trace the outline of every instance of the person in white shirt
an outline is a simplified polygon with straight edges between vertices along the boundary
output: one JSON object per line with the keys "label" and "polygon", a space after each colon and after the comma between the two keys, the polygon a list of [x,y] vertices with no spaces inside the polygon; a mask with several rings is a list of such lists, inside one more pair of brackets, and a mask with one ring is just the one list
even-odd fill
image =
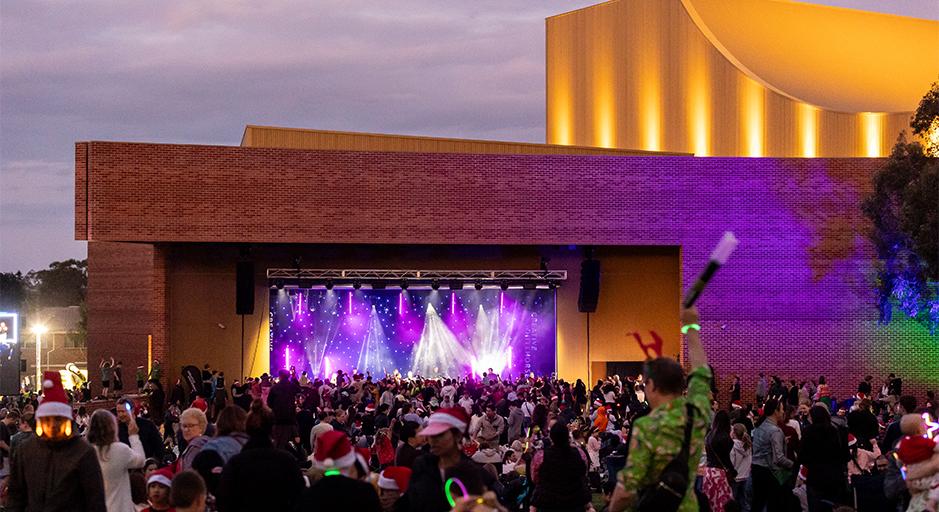
{"label": "person in white shirt", "polygon": [[87,441],[95,448],[101,468],[104,484],[107,512],[132,512],[136,510],[132,497],[128,470],[142,468],[146,459],[144,449],[139,437],[139,429],[132,415],[128,424],[128,434],[130,446],[121,443],[117,436],[117,421],[115,416],[107,410],[99,409],[92,414],[87,432]]}
{"label": "person in white shirt", "polygon": [[735,482],[731,482],[734,498],[739,503],[750,503],[750,498],[751,488],[750,482],[752,455],[752,443],[747,431],[746,426],[740,423],[736,423],[732,425],[731,434],[733,445],[730,455],[731,461],[736,472]]}
{"label": "person in white shirt", "polygon": [[472,415],[472,408],[475,402],[470,396],[468,390],[459,400],[458,404],[465,409],[468,415]]}

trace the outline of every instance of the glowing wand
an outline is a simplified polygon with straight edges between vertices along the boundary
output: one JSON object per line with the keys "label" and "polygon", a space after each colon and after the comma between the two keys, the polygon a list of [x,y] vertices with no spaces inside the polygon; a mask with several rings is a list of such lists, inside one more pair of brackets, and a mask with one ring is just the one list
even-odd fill
{"label": "glowing wand", "polygon": [[690,308],[696,301],[711,278],[716,272],[728,259],[731,254],[739,243],[732,232],[729,231],[724,233],[723,237],[713,251],[710,257],[710,261],[695,283],[685,296],[684,308]]}

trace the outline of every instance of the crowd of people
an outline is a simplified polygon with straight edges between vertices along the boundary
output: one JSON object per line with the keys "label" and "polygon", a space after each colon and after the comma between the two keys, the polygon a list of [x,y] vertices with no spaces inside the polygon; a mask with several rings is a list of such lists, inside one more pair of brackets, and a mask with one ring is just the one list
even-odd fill
{"label": "crowd of people", "polygon": [[224,375],[204,367],[201,382],[194,386],[178,381],[167,396],[158,377],[137,384],[146,394],[117,399],[112,409],[76,407],[55,373],[46,372],[41,400],[24,397],[7,402],[0,427],[4,507],[16,511],[322,511],[541,511],[640,510],[723,511],[936,510],[939,499],[939,455],[935,397],[903,395],[901,379],[891,375],[875,394],[872,377],[861,379],[856,396],[836,400],[824,377],[799,382],[761,375],[752,403],[744,403],[737,377],[730,389],[718,390],[699,339],[697,311],[690,309],[681,315],[690,372],[668,357],[646,361],[641,376],[611,376],[590,386],[580,380],[569,382],[549,376],[502,377],[494,372],[440,379],[339,371],[326,380],[289,369],[226,386]]}

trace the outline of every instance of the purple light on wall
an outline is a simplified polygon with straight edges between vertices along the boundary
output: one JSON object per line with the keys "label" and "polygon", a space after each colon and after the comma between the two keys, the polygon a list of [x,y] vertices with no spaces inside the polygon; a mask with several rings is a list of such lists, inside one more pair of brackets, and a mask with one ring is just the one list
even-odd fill
{"label": "purple light on wall", "polygon": [[352,312],[352,310],[353,304],[352,306],[353,297],[353,293],[355,292],[350,291],[348,297],[348,312],[351,316]]}
{"label": "purple light on wall", "polygon": [[[271,293],[271,372],[292,366],[306,369],[319,376],[328,377],[339,368],[348,371],[355,367],[380,375],[398,370],[402,374],[413,371],[429,378],[434,367],[441,367],[440,372],[456,375],[490,367],[503,372],[532,371],[545,376],[556,369],[556,295],[554,290],[512,290],[502,293],[498,289],[446,291],[410,290],[405,298],[400,290],[366,290],[358,291],[353,308],[348,308],[352,295],[337,304],[335,291],[304,290],[303,317],[298,317],[291,301],[299,298],[300,290]],[[441,366],[438,361],[453,362],[448,367]],[[417,361],[433,361],[420,367]],[[454,313],[446,312],[448,301]],[[438,312],[441,306],[446,313],[441,317]],[[442,293],[451,293],[449,300]]]}

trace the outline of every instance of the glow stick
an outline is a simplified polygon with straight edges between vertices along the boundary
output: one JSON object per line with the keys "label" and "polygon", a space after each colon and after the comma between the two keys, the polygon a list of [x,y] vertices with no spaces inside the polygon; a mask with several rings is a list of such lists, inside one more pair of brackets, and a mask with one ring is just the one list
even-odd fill
{"label": "glow stick", "polygon": [[686,293],[685,300],[683,307],[687,309],[694,305],[694,304],[713,275],[728,259],[731,254],[739,243],[732,232],[729,231],[724,233],[722,238],[711,254],[709,262],[691,289]]}
{"label": "glow stick", "polygon": [[924,437],[929,439],[933,439],[939,436],[939,422],[932,421],[930,415],[926,412],[922,413],[922,417],[927,427],[928,427]]}
{"label": "glow stick", "polygon": [[456,484],[460,489],[463,497],[467,496],[468,492],[465,486],[460,479],[454,477],[450,477],[445,483],[445,491],[446,497],[451,508],[455,507],[456,503],[455,499],[453,497],[451,488],[453,484]]}
{"label": "glow stick", "polygon": [[324,472],[324,476],[337,476],[341,474],[340,470],[338,469],[331,469]]}

